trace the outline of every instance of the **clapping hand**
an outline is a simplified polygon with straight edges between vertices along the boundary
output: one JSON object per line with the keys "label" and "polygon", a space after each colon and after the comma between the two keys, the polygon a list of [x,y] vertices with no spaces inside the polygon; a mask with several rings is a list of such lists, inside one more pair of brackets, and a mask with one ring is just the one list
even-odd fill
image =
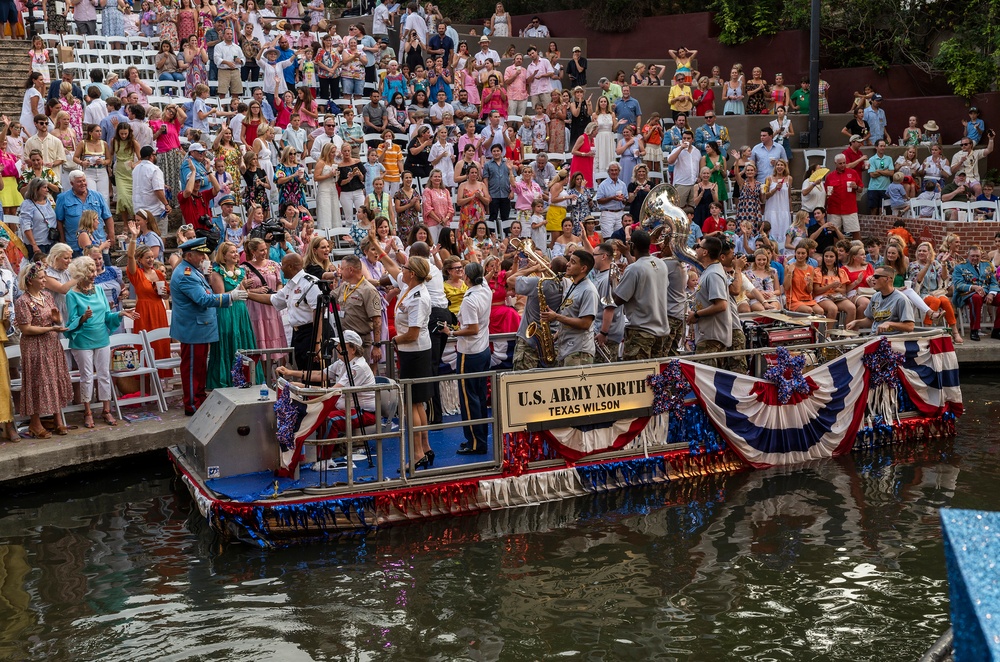
{"label": "clapping hand", "polygon": [[121,312],[121,316],[135,321],[139,319],[140,315],[136,309],[123,309]]}

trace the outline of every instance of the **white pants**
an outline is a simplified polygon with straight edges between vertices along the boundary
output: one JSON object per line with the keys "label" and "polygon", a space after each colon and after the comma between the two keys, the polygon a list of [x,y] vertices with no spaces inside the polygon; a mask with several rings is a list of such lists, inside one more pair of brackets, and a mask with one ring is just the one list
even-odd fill
{"label": "white pants", "polygon": [[931,312],[929,307],[917,293],[912,288],[898,288],[902,293],[916,309],[918,314],[915,316],[919,327],[922,323],[922,320]]}
{"label": "white pants", "polygon": [[110,207],[110,180],[106,167],[101,167],[97,168],[87,167],[84,170],[88,184],[88,188],[101,194]]}
{"label": "white pants", "polygon": [[92,350],[85,350],[75,349],[71,350],[74,360],[80,371],[80,386],[81,402],[88,403],[92,400],[95,371],[98,385],[98,399],[102,402],[107,402],[111,400],[111,350],[110,345]]}
{"label": "white pants", "polygon": [[365,193],[363,188],[355,191],[342,191],[340,194],[340,202],[342,210],[342,221],[344,225],[349,227],[355,225],[357,218],[357,210],[365,203]]}
{"label": "white pants", "polygon": [[328,229],[342,226],[340,203],[337,192],[335,179],[330,179],[319,182],[316,187],[317,228],[322,229]]}
{"label": "white pants", "polygon": [[384,182],[385,191],[389,196],[391,201],[394,195],[400,190],[401,186],[401,182]]}
{"label": "white pants", "polygon": [[443,226],[439,225],[434,225],[427,228],[430,234],[430,245],[432,246],[438,243],[439,236],[441,232]]}
{"label": "white pants", "polygon": [[601,234],[604,239],[609,239],[614,232],[621,227],[622,218],[624,214],[624,210],[616,211],[602,211],[600,213],[600,222]]}

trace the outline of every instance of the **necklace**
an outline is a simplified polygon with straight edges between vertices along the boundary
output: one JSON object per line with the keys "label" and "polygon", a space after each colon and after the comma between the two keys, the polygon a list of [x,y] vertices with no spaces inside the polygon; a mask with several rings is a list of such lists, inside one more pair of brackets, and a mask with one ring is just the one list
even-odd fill
{"label": "necklace", "polygon": [[45,304],[45,299],[44,294],[40,291],[38,295],[31,294],[29,291],[29,297],[34,301],[39,304]]}

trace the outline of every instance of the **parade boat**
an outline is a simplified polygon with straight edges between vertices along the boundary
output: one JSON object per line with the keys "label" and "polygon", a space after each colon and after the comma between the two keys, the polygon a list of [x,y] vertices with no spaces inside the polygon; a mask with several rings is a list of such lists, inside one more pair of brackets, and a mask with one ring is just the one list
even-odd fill
{"label": "parade boat", "polygon": [[[757,358],[754,377],[711,367],[724,353],[570,368],[486,373],[492,393],[488,417],[474,422],[490,426],[487,455],[457,455],[466,422],[453,415],[436,425],[415,426],[408,415],[411,389],[419,381],[461,382],[456,374],[420,380],[383,380],[375,386],[377,422],[363,431],[347,426],[346,437],[323,440],[325,425],[338,398],[353,389],[306,388],[279,380],[277,392],[262,398],[258,387],[217,389],[188,424],[187,439],[168,452],[202,516],[222,538],[271,548],[366,534],[393,525],[495,509],[515,508],[632,486],[662,484],[710,474],[798,464],[897,443],[917,443],[954,434],[955,421],[963,409],[954,345],[944,329],[929,329],[883,337],[862,337],[744,350]],[[414,468],[412,438],[426,430],[437,459],[429,469]],[[331,447],[345,450],[342,460],[315,460],[317,450]]]}

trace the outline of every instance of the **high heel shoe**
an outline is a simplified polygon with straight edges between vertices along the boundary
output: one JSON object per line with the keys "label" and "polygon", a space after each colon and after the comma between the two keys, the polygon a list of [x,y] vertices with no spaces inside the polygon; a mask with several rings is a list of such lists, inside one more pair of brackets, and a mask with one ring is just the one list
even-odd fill
{"label": "high heel shoe", "polygon": [[434,459],[434,455],[433,451],[428,451],[421,460],[417,461],[414,465],[414,469],[421,469],[428,468],[432,467]]}

